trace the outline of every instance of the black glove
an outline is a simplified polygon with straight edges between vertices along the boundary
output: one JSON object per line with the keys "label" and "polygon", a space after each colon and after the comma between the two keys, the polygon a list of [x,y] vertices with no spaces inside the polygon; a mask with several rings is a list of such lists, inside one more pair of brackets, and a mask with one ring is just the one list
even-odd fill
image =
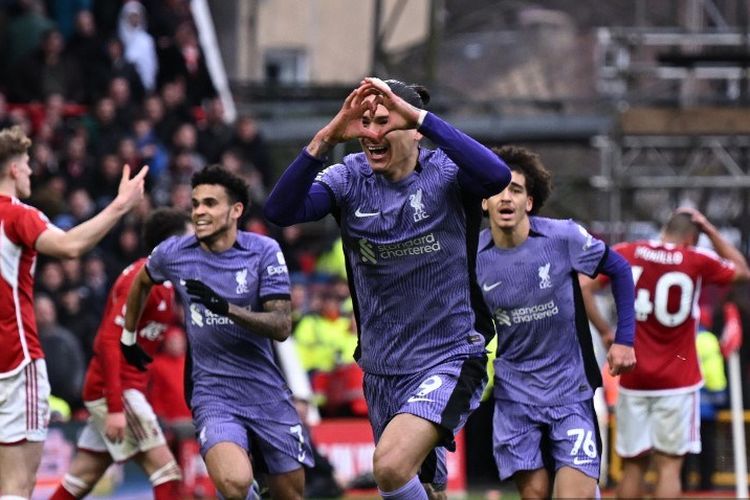
{"label": "black glove", "polygon": [[121,342],[120,345],[121,351],[126,361],[141,371],[146,371],[148,363],[152,362],[153,358],[146,353],[137,343],[132,345],[127,345]]}
{"label": "black glove", "polygon": [[203,304],[209,310],[217,314],[225,316],[228,314],[229,306],[228,301],[217,294],[209,287],[199,280],[187,279],[185,282],[187,291],[193,301]]}

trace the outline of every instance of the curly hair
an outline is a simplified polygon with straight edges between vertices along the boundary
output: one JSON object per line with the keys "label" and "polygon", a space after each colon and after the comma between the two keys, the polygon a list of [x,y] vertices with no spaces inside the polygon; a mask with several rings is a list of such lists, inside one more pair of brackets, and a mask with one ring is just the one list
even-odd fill
{"label": "curly hair", "polygon": [[511,171],[515,171],[524,175],[526,182],[526,188],[528,195],[533,199],[532,208],[529,215],[536,215],[550,196],[552,189],[551,175],[542,162],[540,156],[525,148],[518,146],[508,145],[498,148],[493,148],[493,151],[507,164]]}
{"label": "curly hair", "polygon": [[163,207],[157,209],[150,214],[146,220],[142,228],[142,239],[147,249],[151,250],[163,241],[172,236],[183,234],[185,231],[186,225],[190,223],[190,217],[186,212],[173,208]]}
{"label": "curly hair", "polygon": [[0,169],[4,168],[7,162],[11,159],[27,153],[31,145],[31,141],[19,126],[14,126],[0,131]]}
{"label": "curly hair", "polygon": [[246,181],[240,177],[232,173],[220,165],[214,163],[193,174],[191,181],[192,188],[201,185],[207,184],[220,185],[224,187],[231,202],[234,203],[240,202],[243,206],[243,211],[247,209],[249,202],[248,185]]}

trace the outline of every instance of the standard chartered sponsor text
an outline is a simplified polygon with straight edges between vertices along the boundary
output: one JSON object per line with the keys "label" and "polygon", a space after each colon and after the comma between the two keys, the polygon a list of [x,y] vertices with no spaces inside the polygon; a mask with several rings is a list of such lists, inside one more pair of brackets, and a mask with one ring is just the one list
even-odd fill
{"label": "standard chartered sponsor text", "polygon": [[527,307],[518,308],[511,311],[512,323],[523,323],[542,319],[556,315],[559,311],[557,306],[554,302],[554,300],[550,300],[549,302]]}
{"label": "standard chartered sponsor text", "polygon": [[379,258],[384,259],[388,259],[409,256],[418,255],[441,251],[441,242],[437,240],[432,232],[428,234],[402,242],[387,244],[376,245]]}

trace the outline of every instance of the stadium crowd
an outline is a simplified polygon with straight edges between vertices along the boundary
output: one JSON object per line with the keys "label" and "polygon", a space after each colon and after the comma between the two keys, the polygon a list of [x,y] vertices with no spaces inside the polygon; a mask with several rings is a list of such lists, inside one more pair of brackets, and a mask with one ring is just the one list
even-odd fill
{"label": "stadium crowd", "polygon": [[[335,250],[323,255],[312,254],[300,240],[299,228],[276,228],[263,220],[262,205],[275,178],[269,149],[253,117],[245,115],[228,124],[209,76],[187,1],[71,2],[67,3],[20,0],[0,7],[0,24],[6,28],[0,43],[0,60],[7,71],[0,73],[0,129],[18,124],[33,142],[29,160],[33,170],[33,195],[27,202],[43,211],[56,226],[66,230],[91,217],[115,198],[122,165],[129,164],[133,170],[149,165],[145,199],[112,230],[95,249],[80,258],[64,260],[39,256],[36,291],[41,337],[47,357],[53,394],[65,400],[75,413],[83,408],[80,397],[83,375],[93,352],[93,342],[109,289],[123,268],[146,253],[139,230],[148,214],[161,205],[191,210],[190,176],[208,164],[217,163],[242,176],[250,186],[251,202],[240,227],[271,236],[281,242],[294,283],[294,315],[307,329],[323,314],[321,304],[328,303],[328,313],[350,317],[345,307],[349,291],[342,285],[343,263]],[[305,366],[315,373],[341,356],[339,348],[322,352],[305,355]]]}

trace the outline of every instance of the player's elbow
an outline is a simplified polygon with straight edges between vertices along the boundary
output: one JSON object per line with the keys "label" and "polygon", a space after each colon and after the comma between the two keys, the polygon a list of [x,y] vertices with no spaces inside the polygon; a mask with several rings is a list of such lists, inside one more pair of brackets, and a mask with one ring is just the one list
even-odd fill
{"label": "player's elbow", "polygon": [[287,339],[291,336],[291,319],[289,318],[282,323],[277,329],[274,334],[274,340],[281,342],[285,341]]}
{"label": "player's elbow", "polygon": [[266,219],[272,223],[278,226],[285,227],[292,225],[294,222],[291,217],[286,214],[277,204],[267,202],[263,208],[263,212]]}
{"label": "player's elbow", "polygon": [[750,269],[746,264],[741,266],[737,266],[735,271],[734,282],[745,282],[750,281]]}

